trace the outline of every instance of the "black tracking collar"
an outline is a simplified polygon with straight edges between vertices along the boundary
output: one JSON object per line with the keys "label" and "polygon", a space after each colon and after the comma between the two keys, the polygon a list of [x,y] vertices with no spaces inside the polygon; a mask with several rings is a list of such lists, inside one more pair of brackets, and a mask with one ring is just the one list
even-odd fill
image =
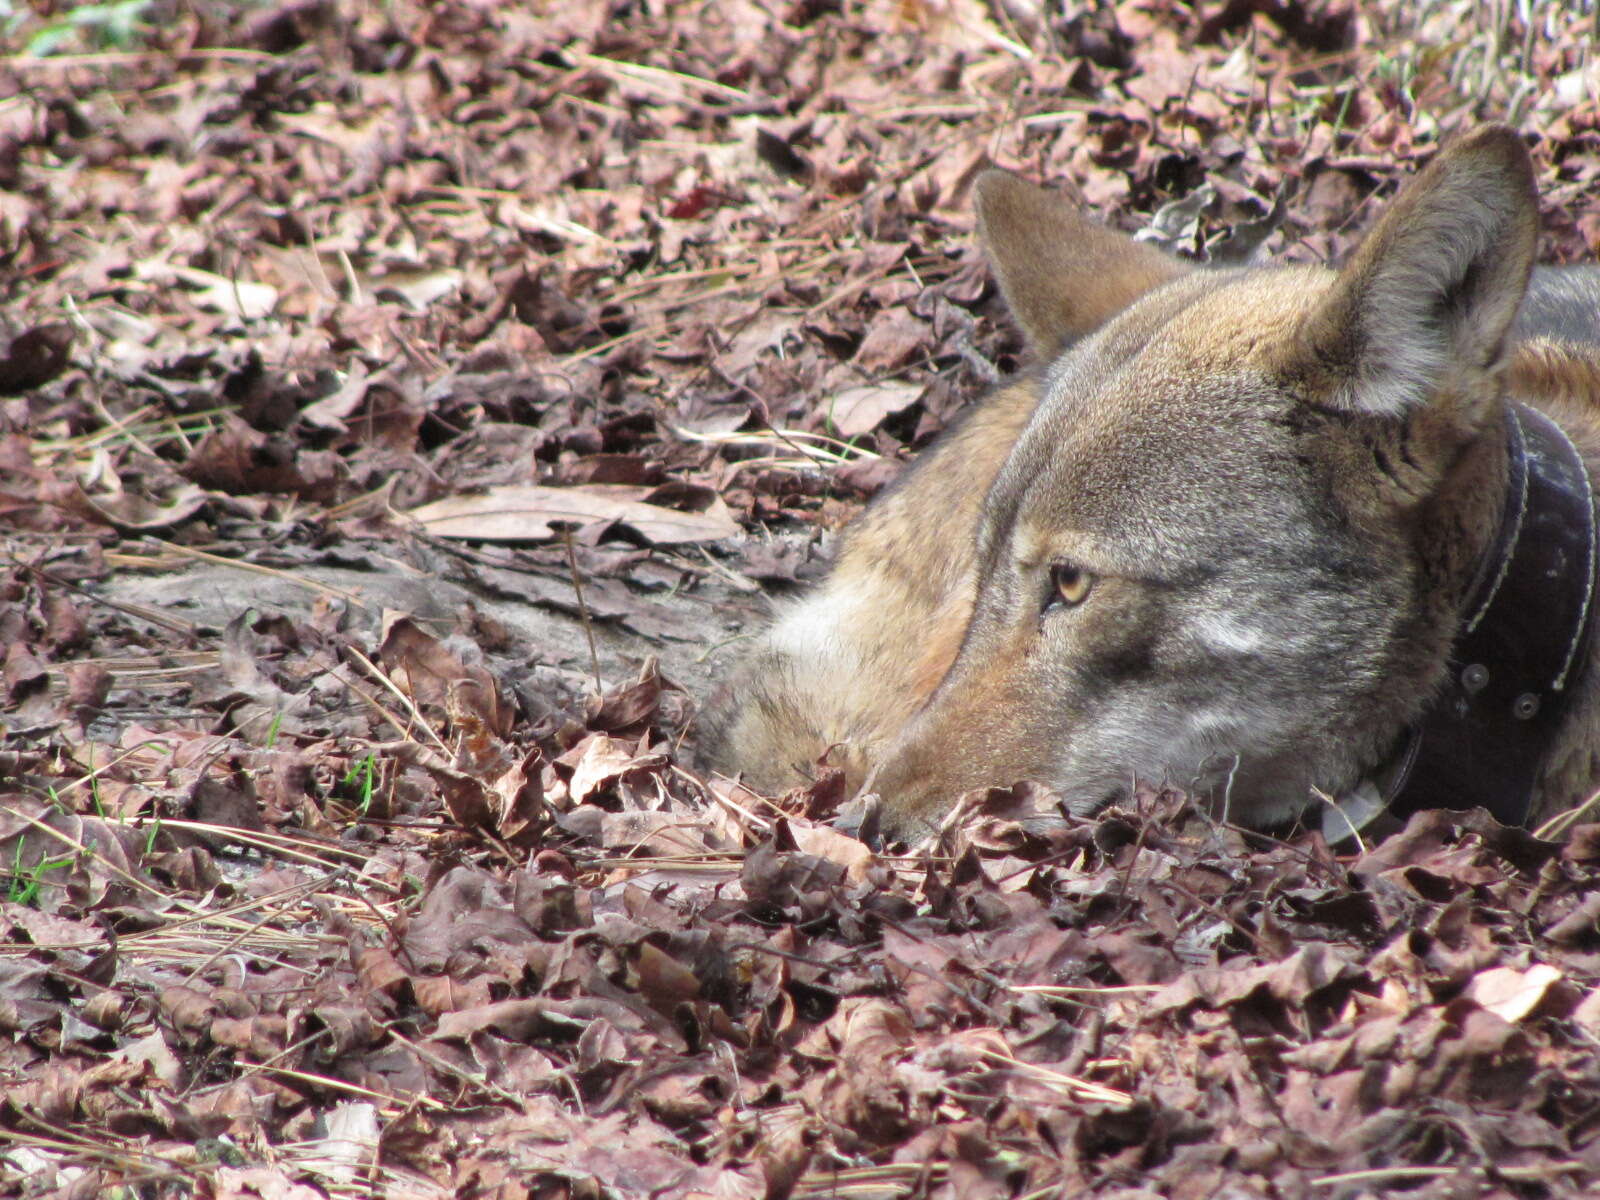
{"label": "black tracking collar", "polygon": [[1593,490],[1587,467],[1570,439],[1550,418],[1530,407],[1514,403],[1507,410],[1510,480],[1497,540],[1484,560],[1465,611],[1467,616],[1452,647],[1450,674],[1443,691],[1406,737],[1395,776],[1385,791],[1390,813],[1403,818],[1423,809],[1483,807],[1507,826],[1526,823],[1549,751],[1582,683],[1590,647],[1596,602],[1597,540]]}

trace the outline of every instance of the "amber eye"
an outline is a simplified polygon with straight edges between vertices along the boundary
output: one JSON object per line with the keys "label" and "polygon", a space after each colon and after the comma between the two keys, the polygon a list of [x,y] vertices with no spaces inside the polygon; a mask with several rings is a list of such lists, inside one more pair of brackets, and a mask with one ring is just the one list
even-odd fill
{"label": "amber eye", "polygon": [[1082,604],[1090,593],[1095,577],[1089,572],[1069,563],[1056,563],[1051,566],[1051,591],[1047,598],[1046,608],[1059,604],[1068,607],[1074,607]]}

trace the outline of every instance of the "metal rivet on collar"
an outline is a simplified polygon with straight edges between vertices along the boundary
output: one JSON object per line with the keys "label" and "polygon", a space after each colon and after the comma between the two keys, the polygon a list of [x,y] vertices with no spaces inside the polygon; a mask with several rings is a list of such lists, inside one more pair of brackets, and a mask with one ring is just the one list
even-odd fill
{"label": "metal rivet on collar", "polygon": [[1464,668],[1461,677],[1462,687],[1469,693],[1475,693],[1480,691],[1488,684],[1490,676],[1487,669],[1482,663],[1473,663]]}
{"label": "metal rivet on collar", "polygon": [[1520,720],[1528,720],[1535,716],[1539,709],[1539,698],[1534,692],[1520,694],[1513,703],[1512,710],[1515,717]]}

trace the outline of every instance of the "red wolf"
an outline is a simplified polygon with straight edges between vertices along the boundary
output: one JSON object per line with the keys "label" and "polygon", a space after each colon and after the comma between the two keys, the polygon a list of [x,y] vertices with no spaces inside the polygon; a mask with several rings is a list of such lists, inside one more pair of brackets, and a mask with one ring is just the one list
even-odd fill
{"label": "red wolf", "polygon": [[1507,822],[1537,820],[1586,800],[1600,775],[1600,673],[1593,668],[1596,553],[1592,472],[1600,451],[1600,270],[1533,270],[1538,211],[1529,156],[1512,130],[1486,126],[1450,144],[1394,201],[1348,265],[1201,270],[1087,220],[1068,199],[996,170],[975,184],[981,238],[1038,365],[992,393],[852,524],[826,583],[779,616],[745,656],[706,722],[712,764],[770,792],[791,786],[825,754],[878,800],[883,829],[908,838],[931,829],[964,791],[1028,779],[1046,784],[1081,813],[1126,796],[1136,778],[1183,787],[1228,820],[1261,827],[1331,803],[1346,821],[1357,808],[1485,805]]}

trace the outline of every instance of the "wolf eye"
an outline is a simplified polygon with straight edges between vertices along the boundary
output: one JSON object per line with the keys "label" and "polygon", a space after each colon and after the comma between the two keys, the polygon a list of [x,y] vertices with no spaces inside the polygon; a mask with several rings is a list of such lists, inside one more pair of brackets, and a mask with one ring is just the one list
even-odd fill
{"label": "wolf eye", "polygon": [[1045,604],[1046,610],[1057,605],[1075,607],[1083,603],[1091,590],[1095,578],[1091,573],[1069,563],[1054,563],[1050,571],[1051,589]]}

